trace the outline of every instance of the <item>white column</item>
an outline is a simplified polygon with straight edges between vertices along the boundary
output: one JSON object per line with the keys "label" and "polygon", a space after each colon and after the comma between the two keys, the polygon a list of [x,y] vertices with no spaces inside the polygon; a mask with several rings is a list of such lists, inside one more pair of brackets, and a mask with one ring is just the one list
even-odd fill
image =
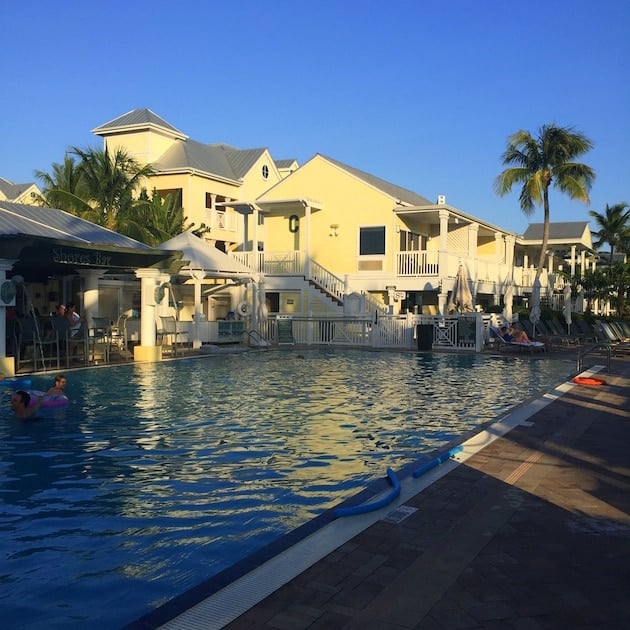
{"label": "white column", "polygon": [[495,254],[497,263],[502,263],[504,259],[504,252],[505,254],[503,236],[500,232],[495,232],[494,237],[495,235]]}
{"label": "white column", "polygon": [[161,347],[156,347],[156,314],[155,291],[159,279],[162,274],[158,269],[139,269],[134,273],[141,281],[141,310],[140,333],[140,345],[134,347],[134,359],[138,360],[153,361],[157,361],[161,360]]}
{"label": "white column", "polygon": [[200,337],[201,305],[201,289],[202,287],[201,282],[205,275],[204,271],[200,269],[192,269],[191,274],[194,284],[194,304],[193,327],[193,331],[194,337],[192,341],[192,347],[195,349],[199,349],[202,344]]}
{"label": "white column", "polygon": [[310,274],[311,248],[311,207],[305,204],[305,241],[304,245],[305,249],[305,272],[307,280],[310,278]]}
{"label": "white column", "polygon": [[92,327],[92,318],[99,316],[99,305],[98,301],[99,293],[99,277],[105,272],[102,270],[90,269],[88,270],[80,270],[79,274],[83,281],[83,310],[82,315],[86,320],[88,327]]}
{"label": "white column", "polygon": [[[439,238],[438,265],[439,280],[445,280],[448,276],[448,266],[447,262],[448,246],[448,220],[450,215],[447,209],[439,209],[439,216],[440,225]],[[444,310],[440,309],[440,313],[444,314],[446,307],[446,300],[444,300]]]}
{"label": "white column", "polygon": [[515,244],[515,237],[512,235],[505,235],[505,262],[512,277],[513,277],[514,256]]}
{"label": "white column", "polygon": [[[468,238],[469,272],[470,276],[475,282],[475,286],[478,286],[478,264],[477,249],[478,241],[479,223],[471,223],[468,229]],[[477,299],[475,294],[474,298],[476,303]]]}
{"label": "white column", "polygon": [[[5,376],[13,376],[15,373],[15,357],[6,357],[6,306],[2,300],[0,300],[0,371]],[[17,260],[0,259],[0,285],[6,281],[6,272],[12,269]]]}
{"label": "white column", "polygon": [[576,258],[576,246],[572,244],[571,248],[570,269],[571,276],[575,276]]}
{"label": "white column", "polygon": [[253,261],[253,268],[255,272],[260,272],[260,260],[258,248],[259,232],[259,208],[254,205],[253,208],[253,235],[252,239]]}

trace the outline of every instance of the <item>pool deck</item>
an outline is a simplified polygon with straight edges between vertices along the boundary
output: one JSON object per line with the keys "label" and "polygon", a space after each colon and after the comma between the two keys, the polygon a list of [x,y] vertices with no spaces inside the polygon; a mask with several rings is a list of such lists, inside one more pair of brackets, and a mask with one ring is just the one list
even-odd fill
{"label": "pool deck", "polygon": [[610,372],[597,374],[607,382],[601,387],[574,386],[522,423],[484,447],[403,504],[417,510],[401,520],[380,519],[225,626],[229,630],[322,628],[433,629],[513,628],[517,629],[630,627],[630,358],[615,358]]}

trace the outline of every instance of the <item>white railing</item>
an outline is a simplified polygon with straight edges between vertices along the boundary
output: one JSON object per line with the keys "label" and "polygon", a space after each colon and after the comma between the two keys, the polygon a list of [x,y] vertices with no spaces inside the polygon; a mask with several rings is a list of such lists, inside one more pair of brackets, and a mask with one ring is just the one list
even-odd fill
{"label": "white railing", "polygon": [[[481,282],[494,282],[502,285],[512,271],[514,284],[521,287],[525,292],[530,292],[535,278],[535,268],[514,267],[511,271],[505,263],[486,258],[469,258],[458,253],[448,252],[443,259],[444,269],[438,263],[439,252],[425,250],[412,252],[399,252],[395,253],[396,275],[400,277],[414,277],[431,276],[441,278],[455,278],[460,264],[464,264],[474,280]],[[344,281],[311,259],[310,263],[310,277],[307,277],[306,255],[303,251],[289,251],[255,252],[230,252],[230,256],[249,267],[270,275],[302,275],[311,280],[336,297],[342,296],[345,291]],[[559,274],[550,274],[544,269],[540,278],[542,290],[547,289],[549,281],[554,285],[547,290],[562,290],[565,282]],[[258,265],[254,265],[256,255],[258,259]]]}
{"label": "white railing", "polygon": [[239,231],[238,216],[235,214],[226,210],[216,210],[207,209],[207,216],[210,229],[236,232]]}
{"label": "white railing", "polygon": [[[485,324],[481,314],[474,313],[453,317],[436,317],[420,315],[379,315],[376,319],[368,318],[328,317],[322,318],[291,316],[294,342],[299,345],[330,345],[415,350],[420,348],[418,336],[420,332],[428,332],[430,336],[430,347],[421,349],[440,349],[474,351],[480,352],[485,342]],[[277,343],[278,335],[276,319],[272,317],[260,323],[259,334],[273,343]],[[427,326],[429,331],[420,331],[420,326]]]}
{"label": "white railing", "polygon": [[309,278],[313,283],[330,295],[336,298],[339,302],[343,303],[343,299],[345,292],[345,281],[336,276],[319,264],[313,260],[311,260]]}
{"label": "white railing", "polygon": [[397,276],[439,276],[438,251],[413,251],[411,252],[396,252],[396,265],[395,267]]}

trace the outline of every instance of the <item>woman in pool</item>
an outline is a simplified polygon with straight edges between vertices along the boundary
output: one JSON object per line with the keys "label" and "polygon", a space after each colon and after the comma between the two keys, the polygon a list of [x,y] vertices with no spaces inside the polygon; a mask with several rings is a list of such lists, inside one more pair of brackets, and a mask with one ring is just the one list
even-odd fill
{"label": "woman in pool", "polygon": [[65,388],[67,381],[66,376],[62,374],[55,376],[54,382],[54,386],[47,391],[46,394],[47,395],[65,396]]}

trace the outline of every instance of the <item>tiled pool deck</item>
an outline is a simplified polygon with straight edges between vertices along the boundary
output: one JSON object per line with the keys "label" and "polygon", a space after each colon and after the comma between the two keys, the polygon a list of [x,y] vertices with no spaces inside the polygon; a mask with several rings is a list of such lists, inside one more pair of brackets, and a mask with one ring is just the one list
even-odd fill
{"label": "tiled pool deck", "polygon": [[[561,628],[630,628],[630,359],[614,359],[611,372],[599,374],[607,383],[600,387],[574,386],[506,434],[483,446],[420,492],[403,501],[409,515],[401,520],[381,518],[224,626],[230,629],[326,629],[349,628],[400,629],[512,628],[517,629]],[[210,617],[206,623],[185,621],[178,627],[205,628],[218,626]],[[156,616],[132,624],[136,628],[155,627]]]}

